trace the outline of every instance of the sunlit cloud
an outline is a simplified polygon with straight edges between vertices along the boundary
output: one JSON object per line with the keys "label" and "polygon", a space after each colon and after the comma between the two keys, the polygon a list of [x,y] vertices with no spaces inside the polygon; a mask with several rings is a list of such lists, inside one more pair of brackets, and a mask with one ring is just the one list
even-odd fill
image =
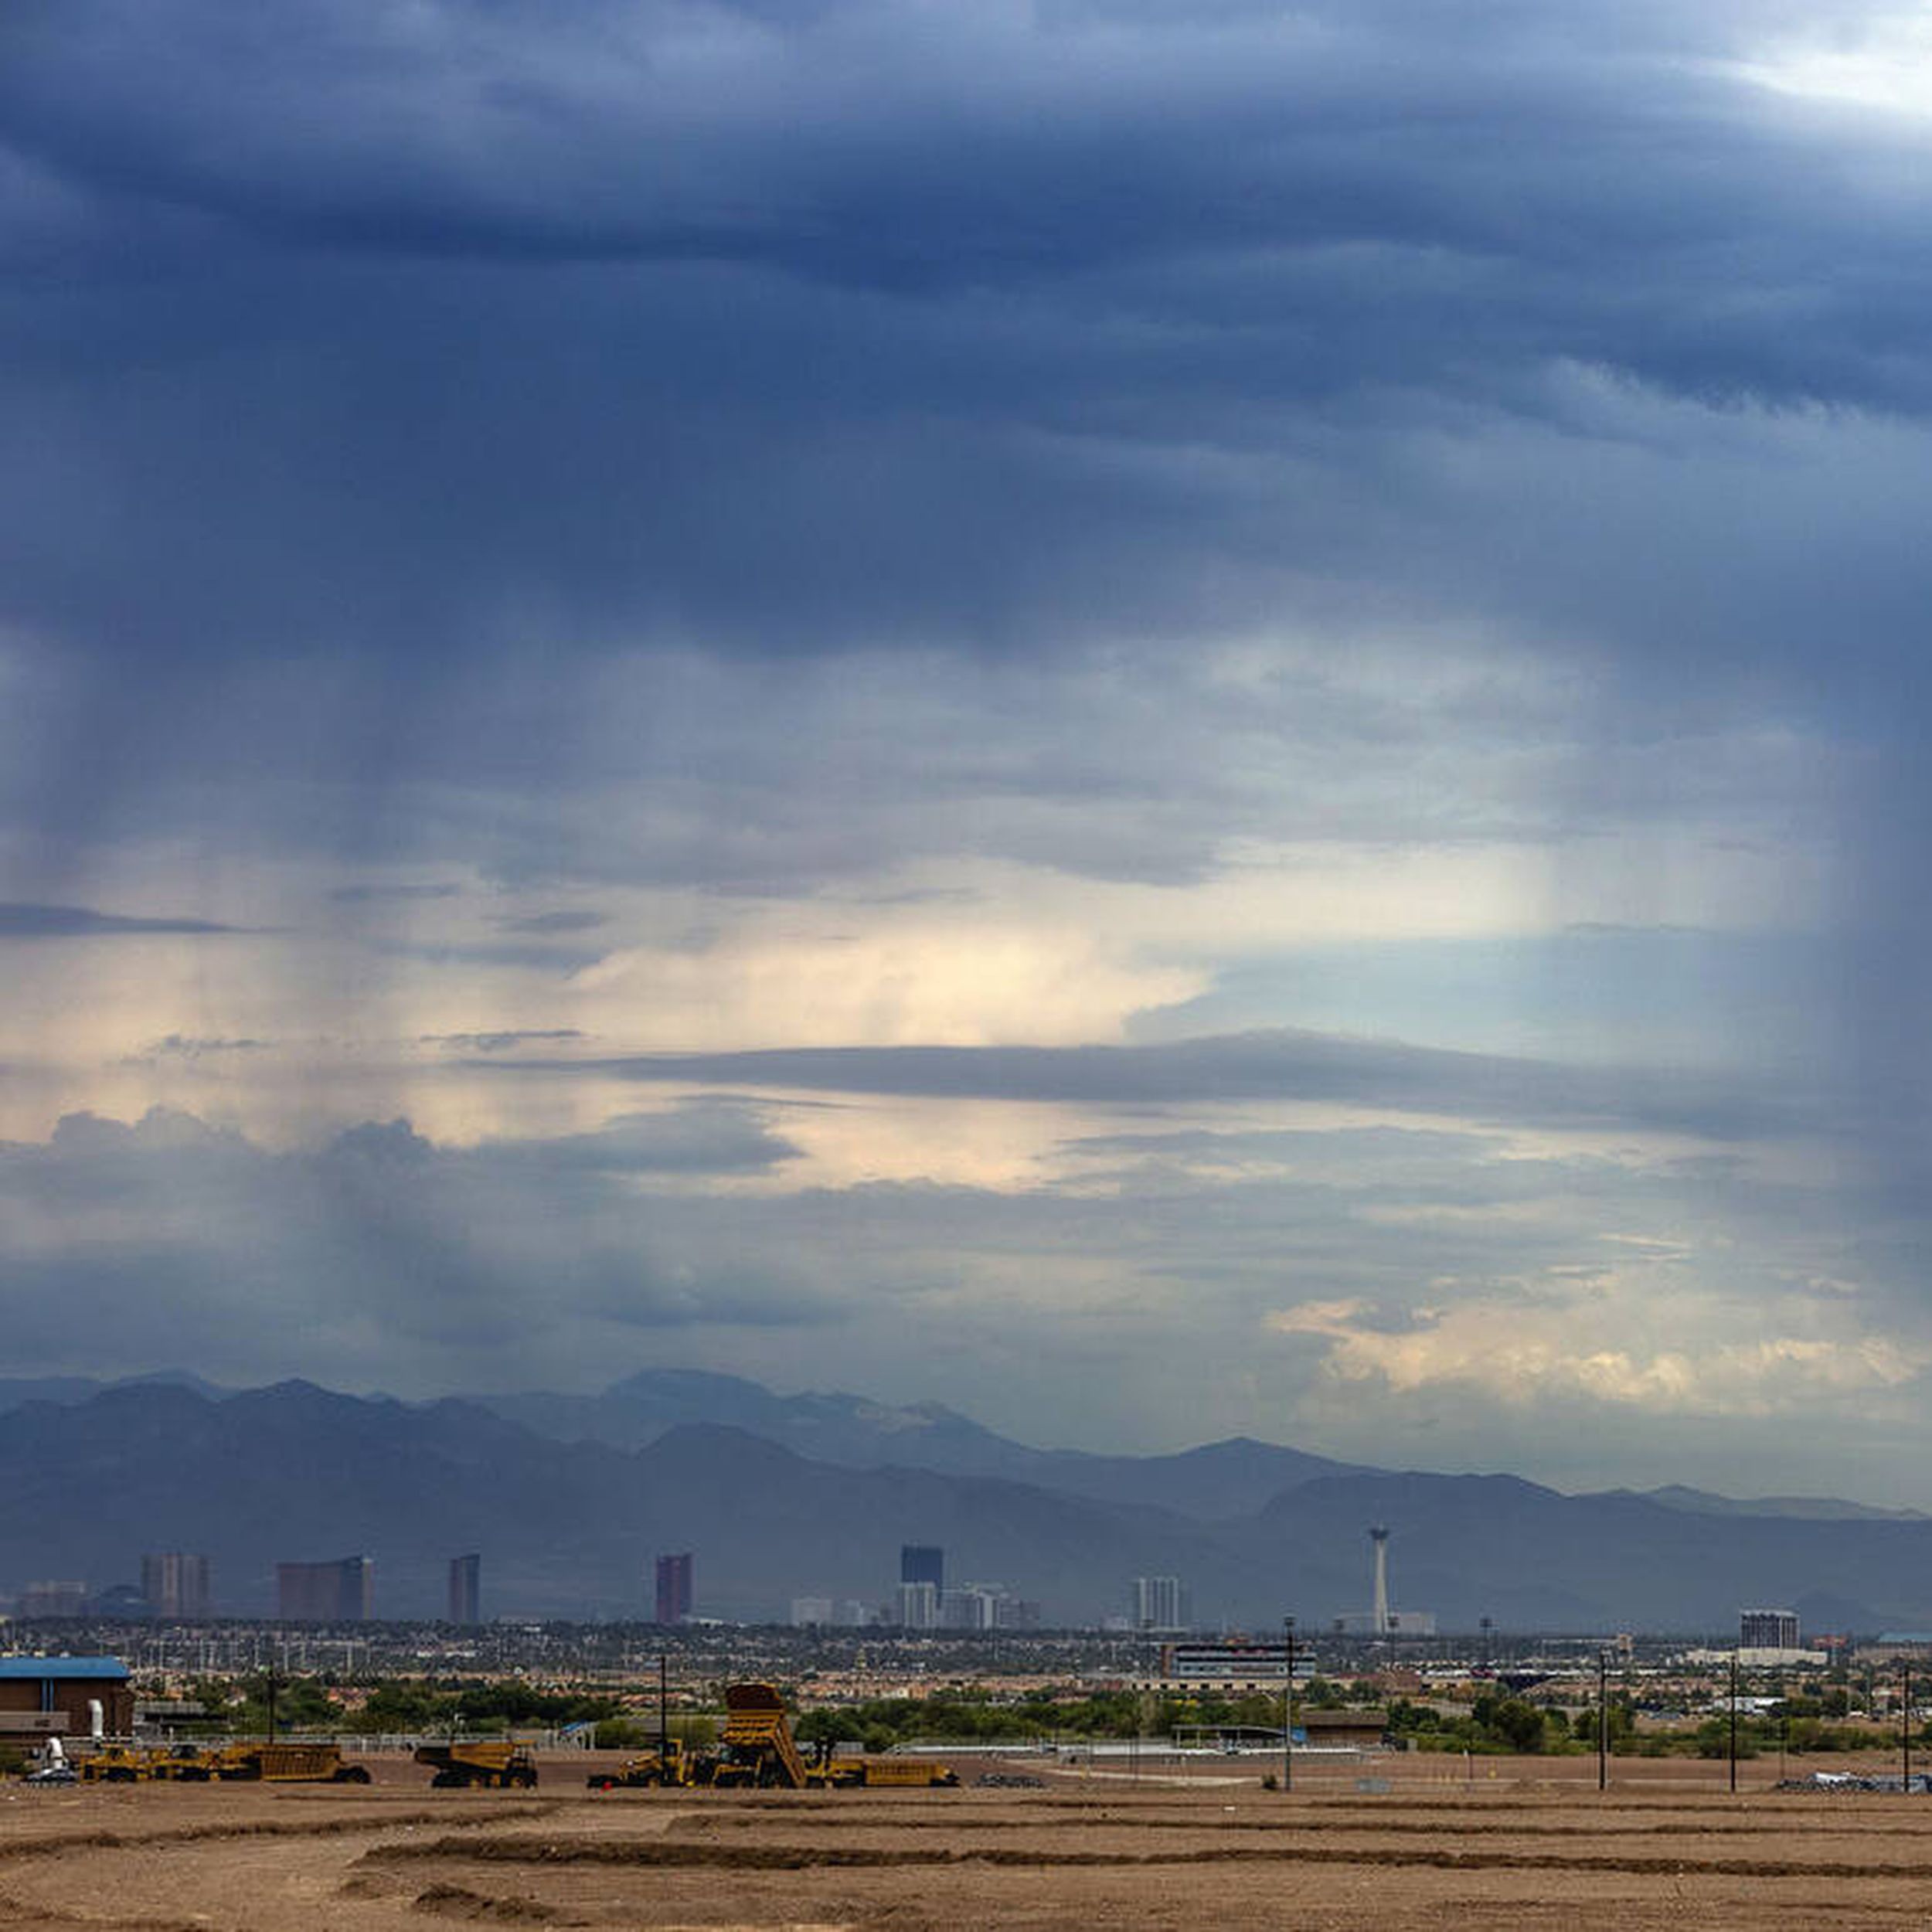
{"label": "sunlit cloud", "polygon": [[1925,119],[1932,117],[1932,24],[1921,7],[1879,6],[1825,17],[1811,32],[1783,38],[1730,69],[1757,85],[1795,98]]}
{"label": "sunlit cloud", "polygon": [[1355,1303],[1311,1304],[1270,1315],[1268,1325],[1279,1334],[1321,1337],[1328,1343],[1325,1371],[1346,1383],[1372,1383],[1399,1396],[1430,1391],[1472,1400],[1538,1407],[1576,1396],[1639,1413],[1764,1418],[1825,1400],[1883,1395],[1912,1384],[1932,1362],[1932,1348],[1907,1346],[1891,1338],[1846,1331],[1833,1337],[1761,1332],[1743,1339],[1725,1339],[1740,1325],[1736,1305],[1674,1293],[1662,1308],[1648,1306],[1640,1287],[1610,1280],[1578,1300],[1471,1299],[1420,1311],[1413,1326],[1393,1330],[1373,1325],[1372,1311]]}

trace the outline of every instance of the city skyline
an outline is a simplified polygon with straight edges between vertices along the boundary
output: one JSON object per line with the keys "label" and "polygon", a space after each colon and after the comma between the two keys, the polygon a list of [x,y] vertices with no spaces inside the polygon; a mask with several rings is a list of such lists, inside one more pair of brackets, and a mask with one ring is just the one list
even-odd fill
{"label": "city skyline", "polygon": [[1442,10],[1411,1],[926,7],[434,0],[401,11],[15,0],[0,27],[0,1293],[17,1377],[188,1369],[227,1387],[291,1378],[403,1396],[599,1389],[645,1368],[954,1409],[1041,1447],[1142,1454],[1247,1436],[1372,1465],[1932,1505],[1926,760],[1927,245],[1914,183],[1932,114],[1932,34],[1877,5]]}

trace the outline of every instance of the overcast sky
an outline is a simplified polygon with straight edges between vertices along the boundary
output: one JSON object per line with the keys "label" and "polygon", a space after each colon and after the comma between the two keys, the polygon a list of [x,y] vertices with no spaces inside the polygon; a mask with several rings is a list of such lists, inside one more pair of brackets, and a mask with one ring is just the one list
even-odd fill
{"label": "overcast sky", "polygon": [[872,2],[5,0],[0,32],[0,1292],[12,1373],[190,1369],[403,1393],[598,1386],[652,1363],[953,1406],[1035,1443],[1142,1451],[1244,1433],[1376,1462],[1932,1504],[1927,617],[1932,611],[1932,34],[1921,9],[1758,1]]}

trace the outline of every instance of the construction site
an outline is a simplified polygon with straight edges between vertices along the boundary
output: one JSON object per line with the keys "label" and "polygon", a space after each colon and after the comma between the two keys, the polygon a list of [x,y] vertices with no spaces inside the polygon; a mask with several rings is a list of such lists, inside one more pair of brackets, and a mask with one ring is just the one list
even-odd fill
{"label": "construction site", "polygon": [[369,1783],[160,1779],[5,1787],[0,1804],[0,1927],[216,1932],[414,1932],[436,1921],[573,1927],[956,1928],[1285,1927],[1335,1932],[1421,1932],[1451,1919],[1554,1932],[1583,1920],[1620,1932],[1755,1926],[1774,1917],[1826,1932],[1920,1922],[1932,1872],[1932,1809],[1920,1796],[1781,1793],[1766,1765],[1730,1793],[1722,1764],[1631,1763],[1600,1792],[1583,1760],[1389,1759],[1372,1777],[1341,1761],[1298,1765],[1291,1791],[1249,1766],[1151,1758],[1137,1765],[1053,1757],[954,1760],[957,1789],[848,1788],[811,1778],[810,1753],[781,1769],[781,1737],[753,1707],[731,1747],[738,1778],[622,1776],[636,1757],[601,1753],[590,1770],[548,1757],[536,1789],[444,1777],[448,1766],[392,1752],[370,1760]]}

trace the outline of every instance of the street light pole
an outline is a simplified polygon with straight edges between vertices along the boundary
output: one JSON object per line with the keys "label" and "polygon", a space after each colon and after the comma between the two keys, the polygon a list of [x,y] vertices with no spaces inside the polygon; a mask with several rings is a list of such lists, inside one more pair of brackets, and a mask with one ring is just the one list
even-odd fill
{"label": "street light pole", "polygon": [[1292,1790],[1292,1711],[1294,1681],[1295,1617],[1289,1616],[1284,1618],[1284,1686],[1283,1709],[1283,1787],[1284,1793]]}

